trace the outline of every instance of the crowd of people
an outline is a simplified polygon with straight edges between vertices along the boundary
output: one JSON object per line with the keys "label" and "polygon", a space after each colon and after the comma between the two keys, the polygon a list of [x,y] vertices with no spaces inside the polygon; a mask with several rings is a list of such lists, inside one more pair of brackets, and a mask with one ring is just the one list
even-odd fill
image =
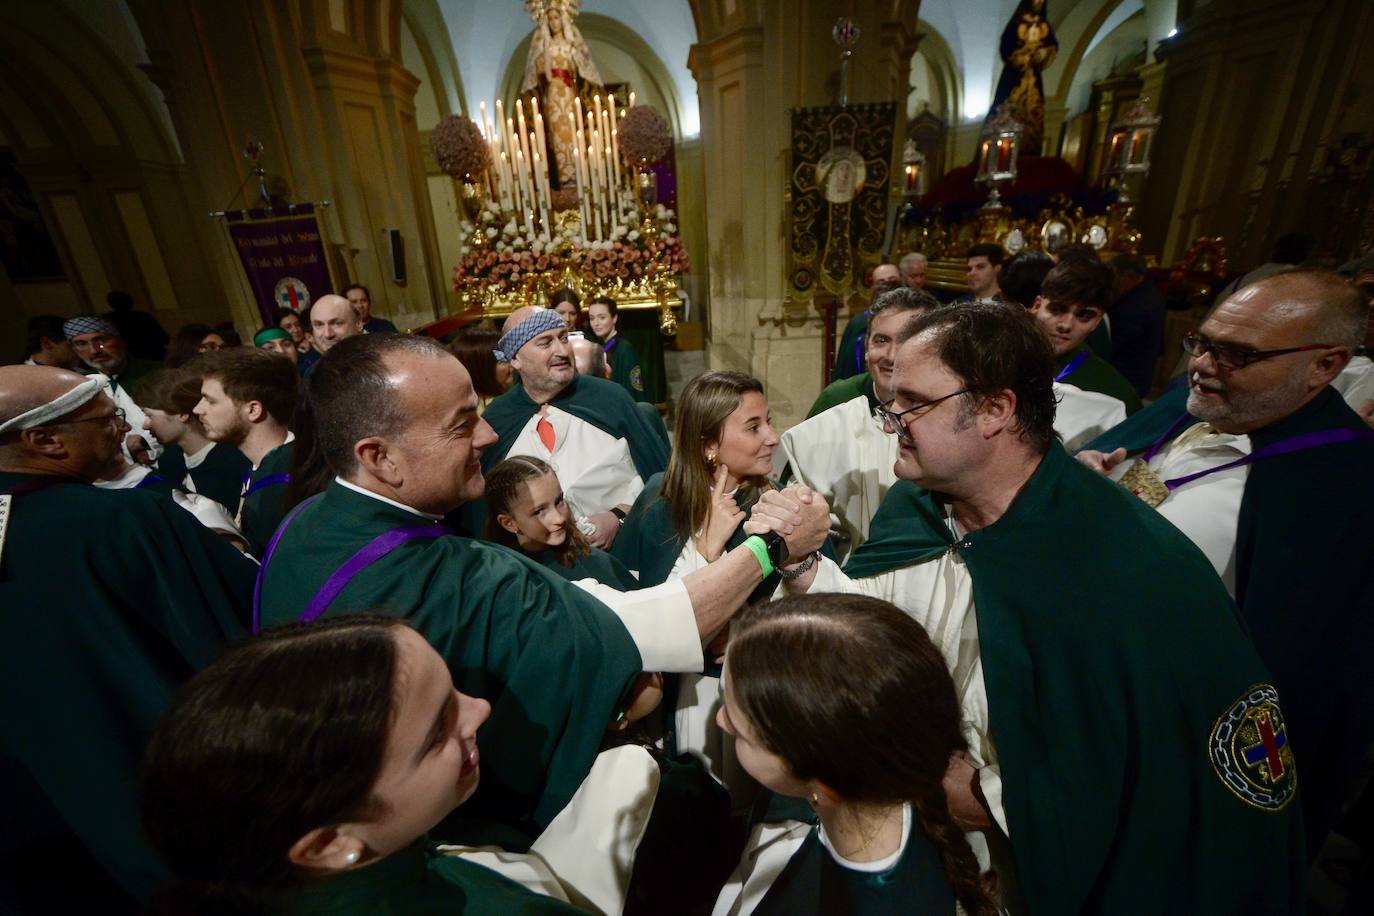
{"label": "crowd of people", "polygon": [[1162,390],[1155,384],[1166,308],[1141,259],[1067,248],[1050,255],[979,245],[968,251],[968,294],[946,303],[925,287],[927,259],[916,252],[874,269],[872,302],[843,329],[832,379],[802,423],[776,429],[763,383],[742,371],[704,371],[678,391],[669,426],[645,396],[641,365],[608,298],[583,304],[571,289],[440,342],[373,317],[366,286],[326,295],[241,342],[231,328],[192,324],[170,336],[116,293],[108,315],[33,319],[25,365],[0,367],[0,595],[9,629],[0,666],[7,787],[0,909],[205,913],[552,912],[727,914],[1303,912],[1308,864],[1364,789],[1374,731],[1374,584],[1364,539],[1373,524],[1374,260],[1333,272],[1290,265],[1236,282],[1185,340],[1183,370]]}

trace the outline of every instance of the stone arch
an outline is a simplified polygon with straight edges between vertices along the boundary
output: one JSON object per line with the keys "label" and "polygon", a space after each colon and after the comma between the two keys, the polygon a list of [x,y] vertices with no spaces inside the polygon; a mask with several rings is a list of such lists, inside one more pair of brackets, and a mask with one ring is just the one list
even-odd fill
{"label": "stone arch", "polygon": [[961,120],[963,92],[961,70],[950,46],[942,34],[923,20],[917,20],[917,31],[919,45],[916,52],[925,58],[935,79],[935,89],[941,101],[941,108],[935,112],[948,124],[957,124]]}

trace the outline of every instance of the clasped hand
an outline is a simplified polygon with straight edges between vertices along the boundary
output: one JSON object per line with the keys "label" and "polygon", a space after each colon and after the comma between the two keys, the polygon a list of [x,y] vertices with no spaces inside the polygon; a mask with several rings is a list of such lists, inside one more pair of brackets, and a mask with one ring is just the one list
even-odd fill
{"label": "clasped hand", "polygon": [[829,531],[830,523],[829,508],[824,498],[805,486],[794,485],[782,490],[766,490],[753,507],[749,518],[743,525],[747,535],[761,535],[774,530],[783,537],[790,556],[795,563],[819,549]]}

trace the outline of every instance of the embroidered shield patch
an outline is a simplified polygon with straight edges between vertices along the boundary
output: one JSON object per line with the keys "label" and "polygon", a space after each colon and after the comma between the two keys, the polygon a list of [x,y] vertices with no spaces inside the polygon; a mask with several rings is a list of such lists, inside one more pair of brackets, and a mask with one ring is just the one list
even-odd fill
{"label": "embroidered shield patch", "polygon": [[631,371],[630,376],[630,381],[631,385],[635,390],[640,392],[644,391],[644,387],[642,379],[642,372],[640,366],[636,365]]}
{"label": "embroidered shield patch", "polygon": [[1296,773],[1285,721],[1279,705],[1277,690],[1270,684],[1258,684],[1249,689],[1216,721],[1209,738],[1209,756],[1219,778],[1240,800],[1263,810],[1280,811],[1291,801],[1296,789]]}

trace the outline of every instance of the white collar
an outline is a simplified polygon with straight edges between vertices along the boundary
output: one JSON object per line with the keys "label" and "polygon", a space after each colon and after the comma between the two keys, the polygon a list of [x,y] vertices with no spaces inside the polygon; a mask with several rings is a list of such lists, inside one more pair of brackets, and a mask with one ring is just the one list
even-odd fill
{"label": "white collar", "polygon": [[204,462],[208,456],[209,452],[213,449],[216,443],[210,441],[201,449],[193,453],[188,453],[184,455],[184,461],[185,467],[189,470],[196,468]]}
{"label": "white collar", "polygon": [[335,482],[346,488],[417,516],[434,521],[441,521],[443,516],[424,512],[359,486],[340,477],[335,477]]}
{"label": "white collar", "polygon": [[867,873],[880,873],[888,870],[895,866],[905,852],[912,827],[912,808],[909,802],[902,806],[902,837],[897,849],[882,859],[869,862],[856,862],[841,856],[834,848],[824,829],[824,825],[818,821],[817,828],[819,840],[830,855],[838,864],[847,869]]}

